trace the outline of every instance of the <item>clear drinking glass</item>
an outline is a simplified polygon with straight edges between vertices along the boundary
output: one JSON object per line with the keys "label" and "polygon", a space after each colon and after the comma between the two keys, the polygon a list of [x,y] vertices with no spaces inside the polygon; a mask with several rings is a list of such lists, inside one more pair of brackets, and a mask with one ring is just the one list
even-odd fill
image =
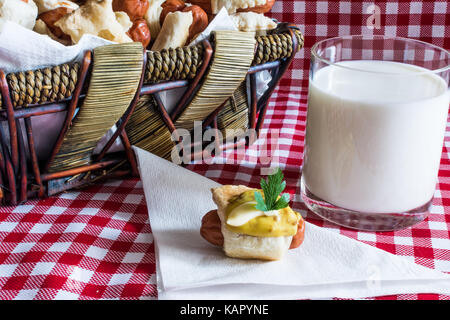
{"label": "clear drinking glass", "polygon": [[380,36],[361,36],[357,35],[328,39],[317,43],[312,48],[305,148],[302,173],[302,199],[311,210],[325,219],[346,227],[367,230],[393,230],[407,227],[425,219],[434,196],[448,114],[449,98],[450,53],[446,50],[427,43],[411,39]]}

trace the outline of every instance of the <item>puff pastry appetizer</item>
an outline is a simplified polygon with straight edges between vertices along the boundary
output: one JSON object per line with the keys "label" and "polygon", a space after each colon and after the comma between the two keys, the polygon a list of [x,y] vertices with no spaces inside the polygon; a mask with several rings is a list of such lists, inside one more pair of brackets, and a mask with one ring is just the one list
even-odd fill
{"label": "puff pastry appetizer", "polygon": [[275,175],[269,177],[267,181],[261,183],[264,191],[241,186],[226,185],[212,190],[213,200],[219,208],[205,215],[202,220],[201,235],[209,242],[215,245],[222,246],[226,255],[230,257],[246,259],[277,260],[281,259],[289,249],[297,248],[303,241],[305,229],[305,223],[300,214],[292,210],[288,205],[288,195],[279,196],[278,190],[283,191],[285,184],[282,180],[282,174],[279,170]]}

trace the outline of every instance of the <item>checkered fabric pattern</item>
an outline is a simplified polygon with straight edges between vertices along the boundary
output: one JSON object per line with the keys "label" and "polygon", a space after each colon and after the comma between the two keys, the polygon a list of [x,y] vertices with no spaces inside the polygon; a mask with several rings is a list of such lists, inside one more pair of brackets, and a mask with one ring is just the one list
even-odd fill
{"label": "checkered fabric pattern", "polygon": [[0,208],[0,299],[130,299],[154,297],[156,293],[155,264],[154,249],[141,182],[134,179],[122,181],[114,181],[78,192],[71,192],[47,199],[29,202],[22,206]]}
{"label": "checkered fabric pattern", "polygon": [[[308,86],[308,78],[310,51],[313,44],[324,39],[338,36],[362,34],[367,35],[382,35],[395,36],[419,39],[447,49],[450,48],[450,5],[447,0],[431,1],[412,1],[408,0],[396,1],[369,1],[355,0],[307,1],[277,0],[272,8],[271,16],[279,21],[289,21],[298,25],[305,36],[305,48],[298,53],[291,69],[281,82],[281,90],[289,92],[296,91],[304,94]],[[373,25],[371,17],[378,12],[380,13],[379,26]],[[368,23],[375,28],[368,28]]]}
{"label": "checkered fabric pattern", "polygon": [[[157,297],[154,246],[141,183],[136,178],[109,182],[42,200],[31,201],[21,206],[0,208],[0,299],[153,299]],[[261,139],[245,153],[244,161],[234,164],[218,161],[209,165],[198,163],[187,167],[223,184],[243,184],[256,187],[264,164],[257,161],[258,146],[265,144],[266,134],[269,129],[279,129],[278,147],[275,153],[286,177],[288,190],[293,196],[293,207],[306,215],[308,221],[338,233],[406,258],[418,264],[450,274],[450,125],[447,130],[439,175],[439,181],[430,215],[425,221],[413,227],[401,231],[377,233],[354,231],[315,219],[301,201],[299,184],[305,133],[307,76],[309,67],[309,53],[311,45],[319,40],[339,35],[369,33],[394,35],[417,38],[448,49],[450,45],[450,9],[447,1],[423,2],[397,1],[377,1],[381,16],[381,28],[372,30],[365,27],[369,15],[366,11],[374,2],[356,1],[276,1],[271,15],[281,21],[291,21],[299,25],[305,35],[305,49],[299,52],[292,66],[272,97]],[[379,299],[450,299],[450,297],[425,293],[417,295],[400,295],[374,298]],[[227,159],[236,158],[236,154],[226,153]]]}

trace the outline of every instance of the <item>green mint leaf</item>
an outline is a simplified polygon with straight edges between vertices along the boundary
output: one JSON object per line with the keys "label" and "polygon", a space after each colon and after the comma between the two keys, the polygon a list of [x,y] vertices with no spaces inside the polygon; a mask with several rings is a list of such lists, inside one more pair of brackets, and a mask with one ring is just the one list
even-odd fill
{"label": "green mint leaf", "polygon": [[265,181],[267,180],[261,179],[260,184],[260,185],[263,190],[264,192],[264,190],[268,190],[269,187],[267,182]]}
{"label": "green mint leaf", "polygon": [[280,185],[278,194],[282,193],[284,191],[286,186],[286,182],[284,181],[282,181]]}
{"label": "green mint leaf", "polygon": [[279,210],[288,207],[290,200],[290,195],[286,193],[285,192],[277,201],[274,206],[274,209],[272,210]]}
{"label": "green mint leaf", "polygon": [[284,180],[283,182],[284,176],[280,168],[278,168],[273,175],[268,176],[266,180],[261,179],[260,184],[262,189],[264,193],[264,200],[260,194],[257,196],[255,191],[255,198],[257,202],[257,209],[262,210],[261,208],[265,207],[265,211],[276,210],[284,208],[288,206],[290,199],[288,194],[283,194],[280,199],[277,199],[279,195],[283,192],[286,187],[286,183]]}
{"label": "green mint leaf", "polygon": [[254,207],[258,210],[264,211],[268,211],[265,202],[264,204],[264,200],[260,192],[259,191],[255,191],[254,193],[255,199],[257,203],[258,204]]}

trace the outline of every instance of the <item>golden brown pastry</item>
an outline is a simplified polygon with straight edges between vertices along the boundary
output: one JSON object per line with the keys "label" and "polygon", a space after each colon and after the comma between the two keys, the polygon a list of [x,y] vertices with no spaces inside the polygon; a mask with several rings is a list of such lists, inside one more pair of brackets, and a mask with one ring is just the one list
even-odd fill
{"label": "golden brown pastry", "polygon": [[187,41],[188,43],[199,33],[203,31],[207,27],[208,23],[208,17],[205,11],[198,6],[195,5],[187,6],[184,1],[180,0],[166,0],[162,5],[162,11],[160,17],[160,24],[163,25],[165,18],[168,13],[177,11],[186,12],[192,12],[193,17],[193,21],[189,29],[189,36]]}
{"label": "golden brown pastry", "polygon": [[168,14],[179,11],[182,12],[191,12],[192,16],[192,22],[190,26],[183,26],[189,28],[189,34],[186,42],[190,42],[196,35],[206,29],[208,22],[208,17],[205,11],[198,6],[187,5],[183,0],[167,0],[163,1],[155,0],[150,0],[150,6],[148,12],[147,10],[146,19],[148,24],[153,38],[157,38]]}
{"label": "golden brown pastry", "polygon": [[259,31],[270,30],[276,28],[277,24],[271,19],[267,17],[262,14],[253,12],[240,12],[230,15],[230,16],[238,30],[247,32],[254,31]]}
{"label": "golden brown pastry", "polygon": [[205,30],[208,25],[208,17],[205,11],[198,6],[194,5],[190,6],[186,6],[182,11],[183,12],[192,12],[193,17],[193,21],[190,27],[189,28],[189,36],[187,42],[188,43],[190,43],[194,38],[194,37],[200,33]]}
{"label": "golden brown pastry", "polygon": [[135,20],[144,18],[149,6],[149,4],[148,0],[113,0],[113,10],[117,12],[122,11],[127,13],[131,21],[135,21]]}
{"label": "golden brown pastry", "polygon": [[160,18],[162,11],[163,10],[162,5],[166,0],[149,0],[149,7],[144,17],[147,22],[152,38],[152,39],[156,39],[160,31],[161,27]]}
{"label": "golden brown pastry", "polygon": [[161,29],[158,36],[155,41],[151,49],[153,51],[159,51],[163,49],[175,48],[179,47],[184,46],[188,39],[189,35],[189,28],[193,22],[193,16],[192,12],[175,11],[168,13],[165,19]]}
{"label": "golden brown pastry", "polygon": [[133,41],[142,43],[144,48],[145,48],[149,45],[151,38],[150,32],[146,22],[144,19],[138,19],[133,22],[133,26],[129,29],[128,34]]}
{"label": "golden brown pastry", "polygon": [[161,25],[162,25],[168,13],[174,12],[176,11],[180,11],[186,7],[186,5],[184,1],[180,0],[167,0],[161,4],[162,10],[159,19]]}
{"label": "golden brown pastry", "polygon": [[255,6],[250,6],[246,8],[242,7],[236,9],[236,12],[248,12],[263,13],[261,14],[267,13],[271,10],[275,2],[275,0],[265,0],[267,1],[262,1],[261,5],[259,1],[255,1]]}
{"label": "golden brown pastry", "polygon": [[199,5],[207,14],[217,14],[223,6],[225,7],[230,14],[237,12],[245,12],[250,11],[258,13],[266,13],[270,11],[274,4],[275,0],[189,0],[187,1],[195,5]]}
{"label": "golden brown pastry", "polygon": [[57,38],[62,40],[67,41],[71,40],[70,36],[64,33],[59,27],[55,26],[55,22],[59,20],[66,15],[72,12],[74,10],[67,7],[60,7],[55,9],[41,13],[38,17],[38,19],[42,20],[46,25],[50,32]]}
{"label": "golden brown pastry", "polygon": [[210,211],[202,219],[200,233],[208,242],[222,247],[226,255],[233,258],[271,260],[280,260],[288,250],[296,248],[303,242],[305,230],[305,224],[301,215],[290,208],[290,195],[283,192],[286,186],[282,171],[278,168],[275,172],[260,182],[261,189],[254,189],[241,185],[226,185],[211,189],[213,201],[217,206],[217,210]]}
{"label": "golden brown pastry", "polygon": [[73,43],[78,43],[81,38],[84,34],[91,34],[114,42],[121,43],[132,42],[132,40],[127,34],[128,30],[132,27],[132,23],[126,12],[114,12],[112,8],[112,0],[90,0],[76,10],[56,21],[54,25],[70,36]]}
{"label": "golden brown pastry", "polygon": [[256,189],[252,189],[245,186],[227,185],[212,189],[213,199],[219,209],[208,212],[203,218],[200,233],[204,239],[215,245],[222,247],[228,257],[247,259],[280,260],[288,250],[297,248],[303,242],[305,230],[305,224],[302,217],[288,206],[277,210],[261,211],[257,208],[254,194],[261,191]]}
{"label": "golden brown pastry", "polygon": [[38,8],[39,14],[56,9],[57,8],[64,7],[72,10],[76,10],[79,6],[79,5],[72,1],[66,0],[34,0]]}

